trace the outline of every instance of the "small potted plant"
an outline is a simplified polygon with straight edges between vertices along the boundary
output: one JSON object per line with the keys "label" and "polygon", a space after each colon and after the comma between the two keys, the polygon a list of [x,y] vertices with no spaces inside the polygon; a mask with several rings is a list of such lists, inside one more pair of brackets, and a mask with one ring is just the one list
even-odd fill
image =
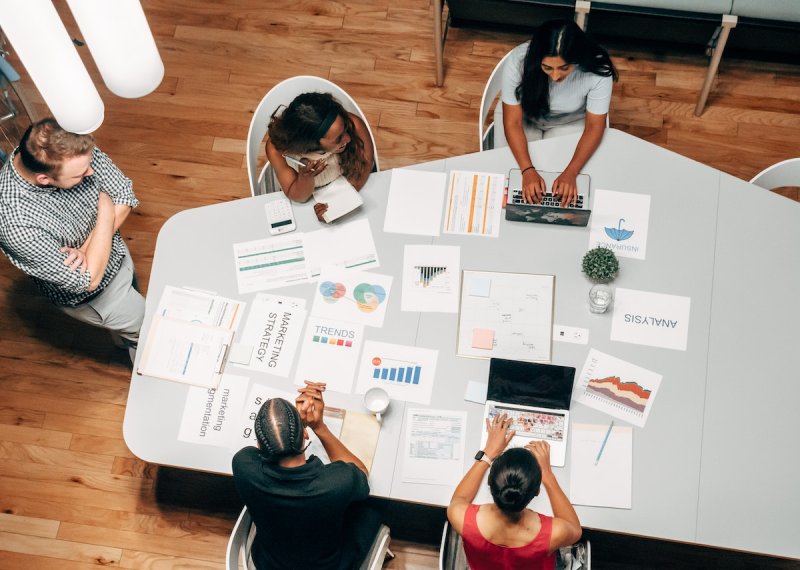
{"label": "small potted plant", "polygon": [[613,301],[613,290],[606,284],[617,276],[619,269],[619,262],[613,251],[607,248],[598,246],[588,251],[584,256],[582,262],[582,270],[588,277],[596,283],[589,291],[589,301],[590,311],[594,313],[604,313]]}
{"label": "small potted plant", "polygon": [[598,283],[607,283],[614,279],[617,275],[619,270],[619,262],[616,256],[612,250],[606,247],[598,246],[588,251],[584,256],[582,262],[582,270],[590,279]]}

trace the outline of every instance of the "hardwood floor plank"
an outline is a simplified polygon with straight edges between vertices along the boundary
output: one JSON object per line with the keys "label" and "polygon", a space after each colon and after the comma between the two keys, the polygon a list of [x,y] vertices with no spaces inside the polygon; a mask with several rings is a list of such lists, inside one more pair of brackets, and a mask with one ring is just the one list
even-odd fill
{"label": "hardwood floor plank", "polygon": [[[203,532],[197,529],[187,530],[183,537],[169,537],[143,533],[111,529],[105,529],[62,521],[58,535],[58,539],[75,542],[96,543],[110,548],[144,551],[186,558],[195,558],[211,561],[219,561],[223,559],[229,535],[214,535]],[[191,540],[184,540],[185,536],[191,536]]]}
{"label": "hardwood floor plank", "polygon": [[38,518],[13,514],[0,513],[0,532],[21,534],[46,538],[55,538],[59,527],[59,521],[50,519]]}
{"label": "hardwood floor plank", "polygon": [[119,565],[120,568],[139,570],[223,570],[225,567],[221,560],[215,561],[199,560],[201,559],[164,555],[162,554],[124,549]]}
{"label": "hardwood floor plank", "polygon": [[9,442],[64,449],[68,449],[71,442],[72,434],[67,431],[59,431],[23,425],[14,425],[0,424],[0,442]]}
{"label": "hardwood floor plank", "polygon": [[55,564],[55,559],[90,563],[105,566],[118,563],[122,553],[120,549],[85,543],[4,532],[0,532],[0,550],[49,558],[51,564]]}

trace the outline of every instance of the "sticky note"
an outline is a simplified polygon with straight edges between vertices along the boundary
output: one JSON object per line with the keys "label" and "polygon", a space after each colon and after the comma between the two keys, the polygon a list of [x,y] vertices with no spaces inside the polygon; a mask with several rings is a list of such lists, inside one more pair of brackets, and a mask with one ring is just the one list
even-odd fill
{"label": "sticky note", "polygon": [[492,350],[494,343],[494,330],[490,329],[477,328],[473,329],[472,342],[472,347],[481,349]]}
{"label": "sticky note", "polygon": [[485,404],[487,397],[488,384],[473,381],[469,381],[467,387],[464,398],[465,400],[481,404]]}
{"label": "sticky note", "polygon": [[228,361],[235,364],[249,365],[251,359],[253,350],[253,346],[236,343],[234,343],[231,347],[229,352]]}
{"label": "sticky note", "polygon": [[491,278],[472,277],[469,282],[469,295],[481,297],[489,297],[491,289]]}

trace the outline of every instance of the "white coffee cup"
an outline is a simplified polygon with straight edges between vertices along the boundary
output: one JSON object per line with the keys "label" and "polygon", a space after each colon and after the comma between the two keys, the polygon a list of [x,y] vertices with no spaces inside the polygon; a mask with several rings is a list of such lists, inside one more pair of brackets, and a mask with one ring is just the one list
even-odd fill
{"label": "white coffee cup", "polygon": [[389,395],[383,388],[377,387],[373,387],[366,392],[364,396],[364,403],[366,408],[375,415],[378,422],[382,422],[382,415],[388,408],[390,401]]}

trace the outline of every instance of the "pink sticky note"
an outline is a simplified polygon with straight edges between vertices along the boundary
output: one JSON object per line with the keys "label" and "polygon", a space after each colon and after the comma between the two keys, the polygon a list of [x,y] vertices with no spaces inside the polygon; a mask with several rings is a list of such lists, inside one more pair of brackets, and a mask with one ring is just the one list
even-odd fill
{"label": "pink sticky note", "polygon": [[491,329],[473,328],[472,343],[472,347],[475,348],[490,350],[493,348],[494,340],[494,330]]}

